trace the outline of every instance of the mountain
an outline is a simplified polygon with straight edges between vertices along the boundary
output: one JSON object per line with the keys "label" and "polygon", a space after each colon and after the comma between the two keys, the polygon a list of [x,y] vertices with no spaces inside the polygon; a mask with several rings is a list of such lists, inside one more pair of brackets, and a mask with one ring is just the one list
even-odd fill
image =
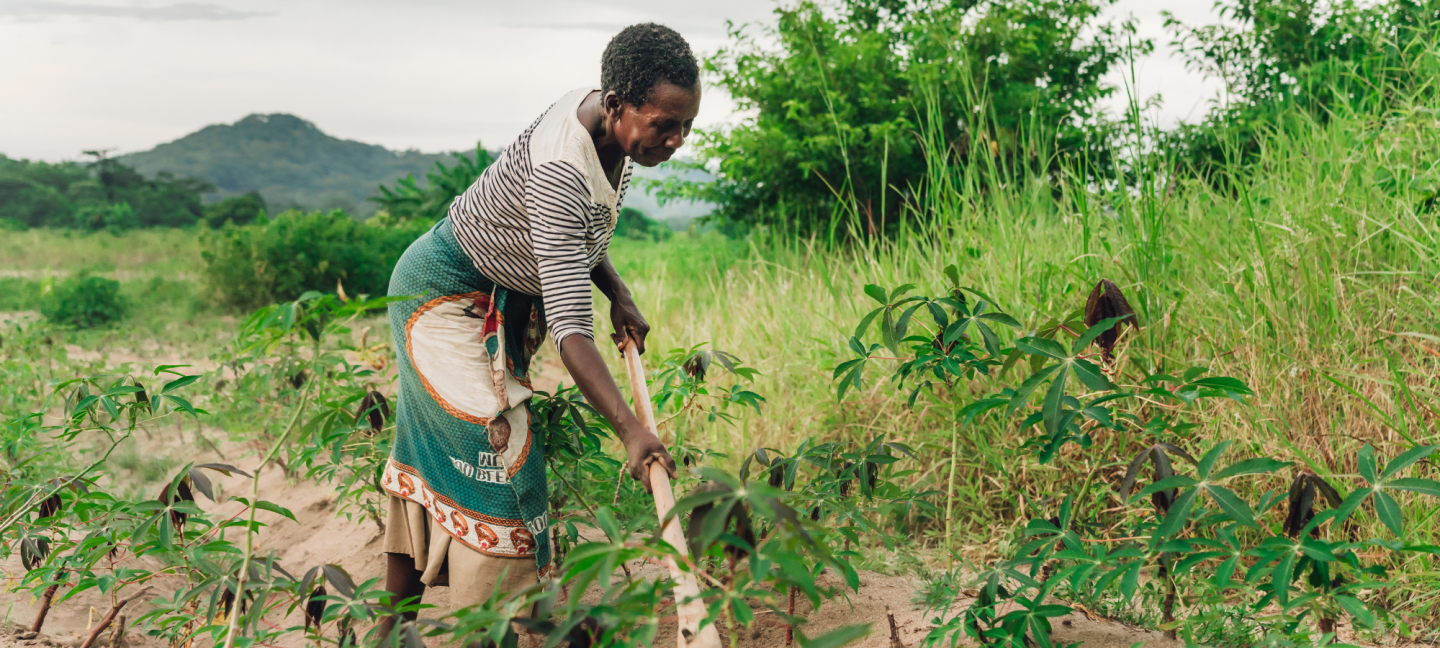
{"label": "mountain", "polygon": [[232,124],[212,125],[151,150],[119,156],[120,161],[151,177],[162,171],[201,178],[215,184],[219,190],[212,200],[259,190],[273,213],[292,207],[311,209],[343,209],[358,216],[369,216],[377,206],[365,199],[377,193],[376,186],[391,183],[412,173],[419,179],[437,161],[452,162],[448,153],[423,153],[416,151],[392,151],[382,146],[336,138],[321,131],[313,123],[287,113],[252,114]]}
{"label": "mountain", "polygon": [[[395,181],[413,173],[423,188],[426,173],[437,160],[450,167],[456,160],[448,153],[423,153],[412,150],[395,152],[382,146],[341,139],[326,134],[309,121],[289,114],[252,114],[232,124],[213,125],[147,151],[118,156],[118,160],[150,178],[163,171],[201,178],[217,186],[217,193],[206,196],[207,202],[259,190],[272,214],[291,207],[312,210],[342,209],[361,218],[373,214],[378,206],[366,199],[377,194],[379,184],[392,185]],[[673,203],[662,207],[638,185],[627,194],[626,205],[640,209],[652,218],[678,228],[698,216],[708,214],[714,207],[707,203]],[[689,170],[677,171],[661,167],[650,169],[636,166],[636,177],[660,179],[681,172],[688,179],[709,180],[709,174]],[[463,150],[473,153],[471,146],[459,146]]]}

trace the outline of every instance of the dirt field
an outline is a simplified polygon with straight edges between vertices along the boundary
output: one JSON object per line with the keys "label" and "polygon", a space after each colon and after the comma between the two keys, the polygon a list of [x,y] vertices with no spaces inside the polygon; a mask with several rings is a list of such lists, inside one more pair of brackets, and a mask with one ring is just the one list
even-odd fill
{"label": "dirt field", "polygon": [[[329,487],[311,482],[289,482],[278,468],[271,466],[261,472],[261,497],[293,511],[301,523],[264,511],[257,517],[268,525],[258,537],[259,552],[275,551],[283,568],[297,575],[318,564],[329,562],[343,566],[358,582],[384,573],[379,530],[372,522],[336,517]],[[870,637],[855,645],[865,648],[890,648],[886,611],[894,613],[901,641],[907,646],[917,646],[931,626],[909,602],[919,585],[915,580],[861,571],[861,589],[848,601],[829,601],[813,614],[802,598],[796,611],[811,618],[805,631],[812,635],[843,625],[867,622],[874,623]],[[93,589],[51,610],[41,637],[24,641],[16,635],[34,619],[38,606],[28,593],[8,591],[0,595],[0,609],[8,610],[7,625],[0,632],[0,648],[47,646],[78,646],[110,604]],[[1096,648],[1128,648],[1140,641],[1151,647],[1171,645],[1159,635],[1111,621],[1093,620],[1079,613],[1058,622],[1056,639],[1064,643],[1081,642]],[[740,646],[784,646],[784,623],[761,616],[756,628],[739,637]],[[441,587],[428,591],[425,602],[438,606],[425,616],[440,617],[448,607],[448,589]],[[238,503],[230,502],[217,505],[202,500],[201,505],[218,516],[230,516],[242,510]],[[129,646],[158,648],[164,644],[150,640],[132,628],[125,636]],[[655,645],[666,646],[676,643],[674,626],[663,626]],[[656,577],[661,573],[658,565],[636,565],[631,566],[639,577]],[[10,585],[21,572],[17,557],[2,566]],[[220,477],[231,494],[242,488],[243,479]],[[142,603],[129,612],[133,618],[146,609]],[[272,621],[278,625],[300,622],[298,618]],[[239,465],[249,471],[257,460],[252,459]]]}

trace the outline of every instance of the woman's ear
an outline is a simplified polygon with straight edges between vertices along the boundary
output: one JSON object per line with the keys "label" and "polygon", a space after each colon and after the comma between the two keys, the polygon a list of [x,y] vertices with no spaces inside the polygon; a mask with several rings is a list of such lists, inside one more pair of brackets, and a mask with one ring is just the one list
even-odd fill
{"label": "woman's ear", "polygon": [[618,120],[623,113],[624,104],[616,92],[612,90],[605,93],[601,99],[603,111],[608,117],[612,121]]}

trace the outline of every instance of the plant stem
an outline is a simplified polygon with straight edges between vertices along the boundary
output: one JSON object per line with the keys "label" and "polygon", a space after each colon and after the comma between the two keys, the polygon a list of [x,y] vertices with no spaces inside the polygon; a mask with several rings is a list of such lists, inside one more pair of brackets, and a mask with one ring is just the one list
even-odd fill
{"label": "plant stem", "polygon": [[244,552],[240,569],[237,575],[236,598],[235,606],[230,615],[224,648],[233,648],[237,632],[240,605],[244,595],[244,590],[253,553],[254,526],[257,508],[259,483],[262,468],[272,460],[297,424],[305,408],[312,390],[307,388],[302,397],[285,429],[256,469],[252,482],[252,496],[249,504],[250,512],[247,525]]}
{"label": "plant stem", "polygon": [[952,429],[951,458],[950,474],[948,481],[945,523],[946,533],[945,541],[947,550],[952,551],[952,567],[953,565],[953,512],[955,483],[957,470],[959,421],[957,421]]}
{"label": "plant stem", "polygon": [[0,536],[20,518],[26,514],[37,504],[48,499],[56,494],[61,490],[68,487],[106,461],[116,447],[131,437],[134,429],[128,431],[118,439],[113,440],[112,445],[100,458],[90,464],[83,470],[64,482],[57,485],[48,492],[41,496],[33,497],[20,507],[4,523],[0,523]]}
{"label": "plant stem", "polygon": [[31,628],[31,632],[40,632],[50,609],[52,601],[60,585],[57,583],[48,587],[43,593],[41,606],[37,614],[37,616]]}
{"label": "plant stem", "polygon": [[104,629],[108,627],[118,613],[128,602],[128,600],[121,600],[113,606],[102,620],[87,638],[80,648],[90,648]]}
{"label": "plant stem", "polygon": [[[588,503],[581,494],[565,477],[563,471],[556,470],[555,473],[591,515],[593,520],[598,520],[598,516],[596,512]],[[621,566],[626,576],[628,581],[633,578],[627,564],[621,561]]]}

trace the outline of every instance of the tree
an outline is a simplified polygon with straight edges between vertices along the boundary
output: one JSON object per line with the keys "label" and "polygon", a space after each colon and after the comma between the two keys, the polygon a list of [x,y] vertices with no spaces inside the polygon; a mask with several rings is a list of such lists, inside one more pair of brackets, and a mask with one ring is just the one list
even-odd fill
{"label": "tree", "polygon": [[[946,162],[966,163],[973,148],[1010,161],[1045,168],[1055,160],[1043,152],[1091,150],[1093,159],[1108,154],[1098,101],[1113,91],[1101,80],[1125,50],[1125,32],[1133,32],[1131,23],[1099,23],[1100,10],[1114,0],[1020,0],[1016,2],[913,0],[830,0],[777,9],[778,22],[765,32],[779,47],[767,50],[745,27],[730,30],[734,44],[705,61],[707,69],[751,117],[734,128],[701,134],[700,161],[718,169],[718,181],[702,185],[669,182],[659,191],[663,198],[705,199],[719,204],[718,217],[740,223],[777,225],[804,234],[833,226],[831,215],[837,206],[859,211],[870,235],[895,226],[895,205],[908,199],[927,174],[922,131],[927,126],[956,157]],[[1139,40],[1138,50],[1147,51],[1150,42]]]}
{"label": "tree", "polygon": [[228,222],[237,225],[245,225],[266,214],[267,206],[262,196],[256,191],[252,191],[245,194],[226,198],[217,203],[205,206],[204,211],[204,221],[210,228],[219,228]]}
{"label": "tree", "polygon": [[419,220],[433,222],[445,217],[452,201],[476,181],[487,167],[494,162],[495,157],[477,142],[474,158],[458,152],[452,154],[456,161],[455,165],[447,166],[437,161],[432,169],[426,173],[426,187],[419,187],[413,174],[399,180],[394,188],[379,186],[380,195],[372,198],[389,217],[397,221]]}

